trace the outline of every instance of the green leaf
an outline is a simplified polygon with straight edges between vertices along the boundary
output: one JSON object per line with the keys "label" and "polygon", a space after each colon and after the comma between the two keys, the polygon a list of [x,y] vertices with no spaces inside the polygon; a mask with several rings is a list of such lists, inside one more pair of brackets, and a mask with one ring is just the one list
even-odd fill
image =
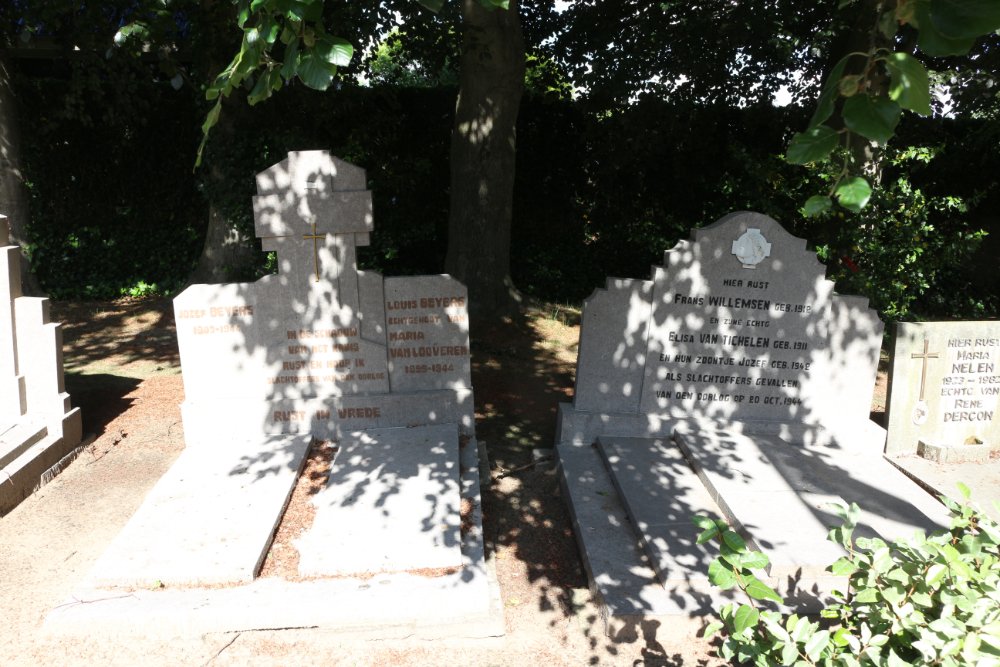
{"label": "green leaf", "polygon": [[809,198],[801,210],[802,214],[806,217],[813,217],[818,216],[830,210],[833,204],[829,196],[816,195]]}
{"label": "green leaf", "polygon": [[741,605],[735,613],[733,622],[735,634],[742,634],[748,628],[756,627],[759,617],[759,612],[754,608],[748,605]]}
{"label": "green leaf", "polygon": [[693,524],[698,528],[702,530],[717,529],[716,523],[712,518],[702,515],[696,515],[691,518]]}
{"label": "green leaf", "polygon": [[793,665],[798,657],[799,654],[797,645],[793,643],[787,643],[782,647],[781,656],[782,665]]}
{"label": "green leaf", "polygon": [[766,568],[769,564],[769,559],[766,554],[758,551],[747,551],[742,560],[743,567],[750,569],[761,569]]}
{"label": "green leaf", "polygon": [[936,563],[930,566],[925,576],[925,582],[928,587],[934,589],[943,581],[948,571],[947,565],[940,563]]}
{"label": "green leaf", "polygon": [[722,534],[722,539],[723,543],[735,552],[746,551],[746,546],[745,542],[739,534],[732,530],[724,530]]}
{"label": "green leaf", "polygon": [[841,557],[829,567],[831,573],[837,576],[847,576],[855,572],[858,568],[856,564],[846,557]]}
{"label": "green leaf", "polygon": [[220,98],[216,103],[209,111],[202,126],[202,130],[203,134],[207,134],[218,121],[220,115],[222,102]]}
{"label": "green leaf", "polygon": [[824,124],[804,132],[795,134],[790,143],[786,155],[786,160],[793,164],[805,164],[826,159],[836,146],[839,140],[839,133]]}
{"label": "green leaf", "polygon": [[314,54],[331,65],[337,67],[344,67],[348,66],[353,56],[353,47],[348,41],[341,38],[335,37],[324,36],[317,41],[313,50]]}
{"label": "green leaf", "polygon": [[975,37],[961,37],[949,36],[941,31],[931,17],[931,0],[913,0],[914,12],[913,23],[919,27],[918,46],[923,52],[931,56],[965,55],[975,43]]}
{"label": "green leaf", "polygon": [[809,122],[809,129],[815,128],[826,121],[833,113],[839,92],[840,79],[842,78],[849,56],[842,59],[834,66],[822,88],[817,104],[817,108]]}
{"label": "green leaf", "polygon": [[817,661],[822,653],[827,647],[829,643],[830,633],[826,630],[821,630],[812,636],[806,643],[804,649],[806,654],[813,662]]}
{"label": "green leaf", "polygon": [[702,531],[698,536],[696,540],[696,544],[703,544],[713,539],[718,533],[718,529],[713,526]]}
{"label": "green leaf", "polygon": [[846,180],[837,187],[835,194],[840,205],[853,212],[859,212],[869,201],[872,191],[870,185],[863,177],[857,176]]}
{"label": "green leaf", "polygon": [[712,636],[717,632],[724,627],[724,624],[718,621],[712,621],[705,628],[702,636],[705,638],[708,638]]}
{"label": "green leaf", "polygon": [[770,587],[755,577],[750,577],[746,587],[746,592],[751,598],[762,600],[770,600],[779,603],[783,603],[783,599]]}
{"label": "green leaf", "polygon": [[965,500],[969,500],[971,497],[971,489],[965,484],[961,482],[957,482],[956,486],[959,490],[962,496]]}
{"label": "green leaf", "polygon": [[290,81],[297,73],[299,64],[299,41],[297,37],[287,44],[284,56],[284,61],[280,71],[281,75],[286,81]]}
{"label": "green leaf", "polygon": [[494,8],[507,10],[509,7],[509,0],[480,0],[480,4],[486,7],[490,8]]}
{"label": "green leaf", "polygon": [[312,53],[305,53],[299,60],[297,75],[302,82],[307,86],[316,90],[325,91],[331,84],[336,70],[323,60],[317,57]]}
{"label": "green leaf", "polygon": [[856,592],[855,601],[859,603],[873,603],[877,601],[878,597],[878,591],[874,588],[864,588]]}
{"label": "green leaf", "polygon": [[903,108],[909,109],[921,115],[930,115],[930,87],[929,78],[926,70],[918,60],[909,54],[896,52],[889,55],[885,62],[890,75],[889,97]]}
{"label": "green leaf", "polygon": [[930,18],[940,33],[951,38],[974,38],[994,32],[1000,29],[1000,3],[995,0],[930,0]]}
{"label": "green leaf", "polygon": [[848,98],[843,105],[843,117],[845,125],[851,130],[884,146],[893,135],[901,115],[901,109],[898,103],[883,97],[873,97],[863,94]]}
{"label": "green leaf", "polygon": [[435,13],[440,11],[444,4],[444,0],[418,0],[420,4],[429,10]]}
{"label": "green leaf", "polygon": [[709,565],[708,572],[710,582],[722,590],[727,590],[736,585],[737,579],[735,573],[717,558]]}
{"label": "green leaf", "polygon": [[895,10],[887,10],[881,15],[878,22],[878,29],[887,40],[893,40],[898,29],[898,23]]}

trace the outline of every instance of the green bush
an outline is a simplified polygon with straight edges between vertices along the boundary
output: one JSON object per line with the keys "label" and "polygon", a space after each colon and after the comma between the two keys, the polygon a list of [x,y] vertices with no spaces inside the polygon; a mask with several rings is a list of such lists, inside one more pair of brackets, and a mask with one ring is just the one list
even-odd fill
{"label": "green bush", "polygon": [[[844,524],[830,531],[828,539],[842,546],[848,553],[827,568],[832,574],[849,577],[847,591],[833,591],[833,600],[821,611],[819,620],[764,608],[767,601],[780,603],[782,599],[753,573],[768,565],[767,555],[749,550],[743,540],[723,521],[700,516],[693,519],[702,530],[697,542],[717,541],[721,552],[708,569],[711,582],[723,589],[739,588],[747,595],[748,603],[728,603],[719,610],[720,619],[707,626],[706,637],[724,628],[726,634],[719,652],[727,660],[758,665],[900,666],[919,664],[951,666],[970,665],[1000,665],[1000,526],[973,506],[943,499],[951,512],[951,529],[925,536],[920,532],[912,538],[888,544],[879,538],[852,538],[860,512],[857,504],[836,509]],[[967,502],[969,488],[959,485]]]}

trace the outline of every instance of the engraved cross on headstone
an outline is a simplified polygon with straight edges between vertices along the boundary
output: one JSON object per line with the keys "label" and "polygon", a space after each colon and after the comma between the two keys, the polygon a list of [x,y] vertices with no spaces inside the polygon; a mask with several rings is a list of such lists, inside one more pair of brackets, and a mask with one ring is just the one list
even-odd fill
{"label": "engraved cross on headstone", "polygon": [[358,308],[356,248],[369,243],[369,233],[373,228],[370,190],[366,190],[364,171],[332,157],[325,151],[289,153],[289,158],[257,176],[258,195],[254,197],[255,230],[265,251],[277,251],[280,280],[294,290],[332,289],[339,304]]}
{"label": "engraved cross on headstone", "polygon": [[925,390],[927,367],[928,359],[936,359],[940,356],[936,352],[932,353],[929,352],[929,341],[925,337],[924,344],[923,353],[911,353],[911,359],[922,359],[922,366],[920,384],[919,400],[923,401],[925,397]]}

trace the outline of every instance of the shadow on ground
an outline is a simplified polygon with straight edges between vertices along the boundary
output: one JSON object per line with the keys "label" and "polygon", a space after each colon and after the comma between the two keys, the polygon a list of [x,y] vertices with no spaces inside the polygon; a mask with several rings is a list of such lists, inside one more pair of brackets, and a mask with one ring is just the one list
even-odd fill
{"label": "shadow on ground", "polygon": [[[485,330],[472,328],[473,383],[476,401],[477,437],[487,446],[491,467],[491,484],[484,492],[484,528],[497,556],[497,571],[509,616],[516,606],[533,605],[549,619],[547,632],[558,631],[567,618],[573,618],[590,648],[590,665],[622,660],[625,647],[612,646],[604,636],[603,622],[584,606],[589,597],[588,584],[571,526],[571,521],[549,450],[554,446],[558,404],[572,400],[578,339],[579,313],[533,310],[523,319]],[[638,642],[644,665],[682,665],[683,657],[667,650],[657,641],[658,627],[643,627],[637,632],[627,653],[633,656]]]}

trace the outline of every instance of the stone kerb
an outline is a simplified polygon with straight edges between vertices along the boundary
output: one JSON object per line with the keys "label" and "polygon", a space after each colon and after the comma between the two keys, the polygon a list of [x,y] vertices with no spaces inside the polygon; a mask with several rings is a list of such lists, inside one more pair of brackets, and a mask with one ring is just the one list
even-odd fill
{"label": "stone kerb", "polygon": [[446,275],[383,279],[378,273],[357,270],[357,247],[368,244],[374,218],[364,170],[321,151],[295,152],[257,176],[258,195],[254,198],[255,228],[264,249],[276,251],[279,272],[252,283],[191,286],[174,300],[186,396],[182,409],[186,428],[196,442],[219,434],[256,436],[262,433],[309,433],[322,438],[358,430],[430,423],[458,423],[471,436],[473,415],[466,288]]}
{"label": "stone kerb", "polygon": [[887,407],[888,432],[886,454],[891,456],[912,455],[923,449],[925,457],[941,462],[985,460],[990,452],[1000,449],[1000,412],[997,408],[1000,400],[1000,323],[993,321],[957,321],[951,322],[897,323],[889,380]]}
{"label": "stone kerb", "polygon": [[883,325],[864,298],[838,296],[814,253],[772,219],[759,213],[735,213],[694,232],[693,237],[665,253],[663,266],[654,267],[652,281],[609,279],[606,288],[597,290],[585,303],[574,402],[561,408],[561,441],[589,442],[600,433],[637,436],[667,435],[673,420],[706,421],[728,427],[782,425],[831,437],[884,438],[868,419],[870,399],[875,383]]}
{"label": "stone kerb", "polygon": [[21,292],[19,248],[10,244],[6,217],[0,216],[0,283],[0,383],[0,474],[5,480],[0,486],[0,515],[5,513],[36,488],[48,477],[48,472],[81,442],[82,426],[79,409],[71,407],[70,398],[64,387],[61,325],[50,322],[48,299],[23,296]]}

